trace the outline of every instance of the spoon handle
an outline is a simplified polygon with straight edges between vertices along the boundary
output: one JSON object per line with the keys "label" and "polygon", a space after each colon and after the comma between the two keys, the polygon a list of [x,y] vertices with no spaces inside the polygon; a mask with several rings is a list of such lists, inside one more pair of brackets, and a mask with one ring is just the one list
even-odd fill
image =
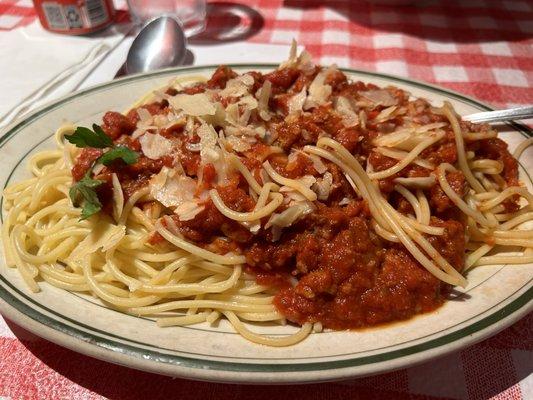
{"label": "spoon handle", "polygon": [[473,123],[506,121],[526,119],[533,118],[533,106],[522,107],[502,110],[484,112],[476,113],[461,117],[463,120],[468,121]]}

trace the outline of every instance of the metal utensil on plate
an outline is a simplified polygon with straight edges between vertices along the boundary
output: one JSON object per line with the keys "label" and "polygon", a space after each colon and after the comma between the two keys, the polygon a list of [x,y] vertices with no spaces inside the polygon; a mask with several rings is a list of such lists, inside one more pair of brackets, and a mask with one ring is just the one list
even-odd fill
{"label": "metal utensil on plate", "polygon": [[187,41],[183,30],[180,23],[175,18],[168,16],[161,16],[150,21],[139,31],[130,48],[125,62],[121,69],[117,72],[116,77],[124,75],[147,72],[170,67],[182,65],[186,57],[186,47]]}
{"label": "metal utensil on plate", "polygon": [[473,123],[490,122],[496,122],[518,120],[533,118],[533,106],[524,106],[526,107],[521,107],[509,109],[492,111],[476,113],[468,115],[462,117],[463,120],[468,121]]}

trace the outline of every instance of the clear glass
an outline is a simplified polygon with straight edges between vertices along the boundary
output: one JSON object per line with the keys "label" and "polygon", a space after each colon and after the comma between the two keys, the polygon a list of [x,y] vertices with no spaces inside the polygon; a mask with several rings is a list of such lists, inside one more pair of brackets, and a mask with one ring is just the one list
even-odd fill
{"label": "clear glass", "polygon": [[202,31],[205,27],[206,11],[206,0],[127,0],[131,16],[135,22],[141,24],[156,17],[165,15],[169,15],[177,17],[183,26],[186,36],[191,36]]}

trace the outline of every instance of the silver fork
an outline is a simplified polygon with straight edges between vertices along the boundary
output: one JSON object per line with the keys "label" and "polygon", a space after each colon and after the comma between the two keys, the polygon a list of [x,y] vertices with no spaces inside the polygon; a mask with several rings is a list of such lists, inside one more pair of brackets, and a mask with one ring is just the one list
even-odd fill
{"label": "silver fork", "polygon": [[524,106],[526,107],[521,107],[509,109],[492,111],[475,113],[464,116],[462,116],[462,119],[473,123],[490,122],[510,121],[515,120],[521,120],[531,118],[533,118],[533,106]]}

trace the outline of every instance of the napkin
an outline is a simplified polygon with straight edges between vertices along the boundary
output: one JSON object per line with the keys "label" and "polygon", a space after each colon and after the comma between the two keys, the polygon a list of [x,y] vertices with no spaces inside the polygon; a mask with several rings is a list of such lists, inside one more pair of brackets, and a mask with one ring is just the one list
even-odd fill
{"label": "napkin", "polygon": [[1,34],[0,59],[9,61],[0,63],[0,76],[4,77],[0,93],[0,127],[5,126],[28,111],[35,108],[46,101],[47,95],[53,91],[54,97],[66,94],[76,89],[92,70],[97,63],[103,59],[107,53],[119,44],[123,39],[128,26],[118,25],[96,34],[88,36],[70,36],[50,33],[45,31],[36,20],[33,24]]}
{"label": "napkin", "polygon": [[[207,45],[191,45],[189,48],[194,57],[194,64],[202,65],[215,64],[247,63],[251,64],[258,63],[270,63],[279,64],[283,61],[288,59],[291,45],[260,44],[256,43],[235,42],[231,43]],[[300,52],[304,47],[299,47]]]}

